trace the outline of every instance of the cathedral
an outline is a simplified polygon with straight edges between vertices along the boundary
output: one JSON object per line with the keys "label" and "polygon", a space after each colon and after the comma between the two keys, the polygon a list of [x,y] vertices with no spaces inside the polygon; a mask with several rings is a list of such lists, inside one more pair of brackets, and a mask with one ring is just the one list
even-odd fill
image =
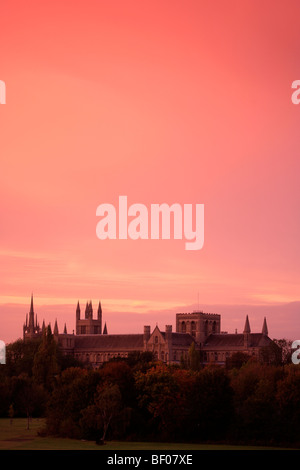
{"label": "cathedral", "polygon": [[[99,301],[96,318],[94,318],[92,302],[87,302],[85,307],[84,318],[82,318],[79,300],[76,309],[76,333],[69,334],[65,325],[63,333],[59,333],[57,322],[56,320],[52,334],[60,346],[64,354],[72,355],[79,360],[95,368],[115,357],[126,358],[130,352],[152,351],[156,359],[168,364],[178,364],[183,360],[187,358],[190,347],[194,343],[196,350],[200,351],[201,360],[203,364],[217,364],[224,365],[229,357],[238,352],[242,352],[258,358],[261,350],[271,345],[273,341],[269,338],[266,319],[264,319],[261,333],[252,333],[248,316],[245,321],[243,332],[230,334],[221,332],[221,318],[220,314],[205,313],[201,311],[196,311],[192,313],[176,313],[176,332],[173,331],[172,325],[165,325],[165,331],[161,331],[157,325],[151,333],[151,326],[144,326],[143,332],[139,334],[108,334],[106,323],[102,326],[102,307]],[[34,309],[32,295],[29,313],[23,326],[23,341],[41,337],[45,328],[45,321],[40,328]]]}

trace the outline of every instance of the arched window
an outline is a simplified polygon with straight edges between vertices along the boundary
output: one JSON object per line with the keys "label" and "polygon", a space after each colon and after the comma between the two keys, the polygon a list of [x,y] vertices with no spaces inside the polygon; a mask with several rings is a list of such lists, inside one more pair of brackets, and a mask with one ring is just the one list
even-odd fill
{"label": "arched window", "polygon": [[182,333],[186,333],[186,325],[185,321],[182,321],[181,325],[181,329]]}
{"label": "arched window", "polygon": [[192,321],[191,324],[191,334],[194,338],[196,335],[196,325],[195,321]]}

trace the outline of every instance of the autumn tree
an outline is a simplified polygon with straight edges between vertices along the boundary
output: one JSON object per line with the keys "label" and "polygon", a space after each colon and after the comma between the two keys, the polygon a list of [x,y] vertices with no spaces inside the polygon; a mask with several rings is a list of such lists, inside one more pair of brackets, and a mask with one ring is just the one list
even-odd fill
{"label": "autumn tree", "polygon": [[282,432],[282,436],[287,440],[291,442],[296,442],[300,443],[300,370],[299,365],[292,364],[286,368],[285,375],[278,383],[276,397],[278,405],[278,410],[280,414]]}
{"label": "autumn tree", "polygon": [[108,429],[114,417],[120,412],[122,405],[122,396],[118,385],[110,383],[98,386],[95,398],[95,405],[97,414],[99,414],[101,420],[102,430],[102,434],[101,441],[104,441],[106,437]]}
{"label": "autumn tree", "polygon": [[185,397],[180,386],[180,382],[174,373],[173,369],[164,365],[158,365],[150,369],[145,373],[136,373],[136,385],[138,393],[138,402],[140,407],[148,412],[149,416],[149,422],[152,426],[153,431],[156,433],[157,430],[161,432],[163,436],[171,437],[176,435],[182,426],[183,419],[183,415],[185,415],[186,405]]}
{"label": "autumn tree", "polygon": [[58,346],[51,331],[50,324],[44,331],[42,340],[36,353],[34,357],[33,368],[33,376],[36,382],[43,385],[48,391],[52,389],[54,384],[55,376],[58,374],[59,370],[57,359],[57,350]]}
{"label": "autumn tree", "polygon": [[191,413],[189,421],[191,430],[194,437],[198,436],[202,439],[217,439],[224,438],[232,420],[233,412],[233,393],[227,373],[224,369],[216,366],[210,366],[200,371],[195,377],[195,381],[191,393],[192,406],[191,407]]}

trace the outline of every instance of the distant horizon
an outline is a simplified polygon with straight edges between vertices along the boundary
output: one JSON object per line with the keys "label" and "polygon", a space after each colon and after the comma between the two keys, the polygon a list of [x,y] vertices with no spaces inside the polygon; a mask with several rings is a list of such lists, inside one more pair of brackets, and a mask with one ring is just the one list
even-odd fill
{"label": "distant horizon", "polygon": [[[57,321],[59,333],[62,333],[66,324],[68,334],[75,332],[75,316],[77,304],[79,300],[81,311],[81,318],[84,318],[84,314],[86,302],[92,301],[93,309],[93,318],[96,318],[99,300],[102,306],[103,326],[106,322],[109,334],[142,334],[144,325],[149,325],[152,331],[157,324],[161,331],[165,331],[165,325],[172,325],[174,333],[176,329],[176,313],[190,313],[194,312],[213,313],[221,315],[221,332],[232,333],[242,333],[247,315],[248,315],[252,333],[261,333],[264,319],[266,317],[269,335],[270,339],[285,339],[293,341],[300,338],[300,331],[298,319],[300,308],[300,301],[283,304],[271,305],[207,305],[202,308],[196,304],[186,305],[179,305],[170,309],[150,310],[141,312],[133,311],[114,311],[106,307],[111,303],[100,299],[77,300],[73,303],[55,304],[44,304],[41,299],[33,297],[35,317],[41,327],[44,320],[46,325],[50,324],[53,332],[55,321]],[[30,297],[28,304],[0,304],[0,317],[4,318],[7,314],[13,315],[20,320],[18,327],[2,326],[2,340],[6,343],[11,343],[23,337],[22,328],[30,309]]]}
{"label": "distant horizon", "polygon": [[[1,5],[1,62],[0,79],[5,85],[5,104],[0,105],[1,151],[0,193],[0,340],[9,340],[20,336],[33,291],[38,321],[58,319],[61,332],[65,322],[72,331],[77,298],[103,300],[103,313],[109,331],[141,330],[143,324],[174,324],[173,314],[178,309],[200,308],[222,314],[222,330],[242,330],[247,311],[252,331],[260,331],[265,311],[271,336],[299,339],[300,265],[300,195],[299,186],[300,164],[300,106],[291,102],[296,90],[292,87],[300,78],[300,2],[213,1],[187,0],[183,2],[154,0],[76,1],[9,0]],[[150,228],[150,208],[163,203],[170,206],[176,203],[186,216],[166,224],[166,234],[159,223]],[[112,209],[110,218],[102,213],[108,203]],[[109,219],[112,239],[105,238]],[[198,234],[194,226],[198,207]],[[118,208],[118,218],[114,217],[114,208]]]}

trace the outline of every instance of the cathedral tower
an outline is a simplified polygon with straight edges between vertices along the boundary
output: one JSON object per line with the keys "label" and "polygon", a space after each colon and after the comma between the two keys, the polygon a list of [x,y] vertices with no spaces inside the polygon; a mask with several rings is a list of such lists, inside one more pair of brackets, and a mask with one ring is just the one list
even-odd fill
{"label": "cathedral tower", "polygon": [[78,300],[76,311],[76,335],[89,335],[102,334],[102,311],[101,302],[99,302],[97,314],[97,318],[95,320],[93,317],[93,312],[92,301],[86,303],[84,319],[80,319],[81,313],[80,306]]}
{"label": "cathedral tower", "polygon": [[26,320],[23,326],[23,338],[24,340],[29,339],[33,339],[39,337],[41,333],[40,327],[38,323],[37,322],[37,316],[36,319],[34,313],[33,298],[33,294],[31,297],[31,301],[29,314],[26,315]]}
{"label": "cathedral tower", "polygon": [[198,311],[191,313],[176,313],[176,332],[181,333],[187,333],[194,337],[196,342],[199,344],[204,344],[207,337],[211,334],[219,334],[221,326],[221,318],[219,314],[204,313]]}

